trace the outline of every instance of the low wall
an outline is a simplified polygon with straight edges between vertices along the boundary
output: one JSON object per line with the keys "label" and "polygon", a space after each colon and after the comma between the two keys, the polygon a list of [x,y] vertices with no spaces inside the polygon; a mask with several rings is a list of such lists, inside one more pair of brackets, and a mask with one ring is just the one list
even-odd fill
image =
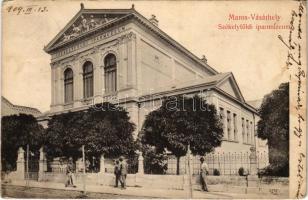
{"label": "low wall", "polygon": [[[183,189],[184,181],[184,175],[177,176],[173,175],[148,175],[128,174],[127,176],[126,183],[128,187],[138,187],[162,189]],[[86,183],[97,185],[114,186],[115,184],[115,176],[110,173],[86,173]],[[41,181],[52,182],[65,183],[66,179],[66,175],[62,173],[45,172],[41,180]],[[75,176],[77,184],[82,182],[82,174],[78,173]]]}

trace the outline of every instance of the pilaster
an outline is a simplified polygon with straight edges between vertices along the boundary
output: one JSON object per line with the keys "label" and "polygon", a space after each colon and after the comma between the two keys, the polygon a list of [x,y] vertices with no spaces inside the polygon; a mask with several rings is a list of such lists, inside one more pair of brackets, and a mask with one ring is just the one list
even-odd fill
{"label": "pilaster", "polygon": [[44,173],[47,169],[47,165],[45,153],[43,147],[41,147],[39,151],[40,151],[39,165],[38,180],[41,181],[44,179]]}
{"label": "pilaster", "polygon": [[100,172],[98,173],[104,174],[105,172],[105,166],[104,162],[105,158],[104,160],[104,155],[102,154],[100,158]]}
{"label": "pilaster", "polygon": [[25,152],[22,147],[19,147],[18,152],[17,161],[16,165],[17,164],[16,176],[18,179],[22,179],[22,181],[25,177],[25,163],[24,154]]}
{"label": "pilaster", "polygon": [[139,153],[138,162],[138,173],[136,174],[141,175],[145,174],[144,173],[144,162],[143,164],[144,160],[141,150]]}

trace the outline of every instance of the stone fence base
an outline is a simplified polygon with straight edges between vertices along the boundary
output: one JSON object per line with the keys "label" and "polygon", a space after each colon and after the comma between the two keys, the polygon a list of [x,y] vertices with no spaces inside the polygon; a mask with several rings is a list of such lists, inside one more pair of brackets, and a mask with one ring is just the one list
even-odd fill
{"label": "stone fence base", "polygon": [[[268,188],[279,188],[288,191],[289,183],[289,179],[281,177],[267,177],[259,178],[255,176],[248,176],[246,180],[245,176],[208,176],[207,183],[211,186],[221,186],[223,192],[225,187],[243,187]],[[126,183],[128,187],[138,187],[158,189],[168,189],[183,190],[187,185],[187,177],[185,180],[185,175],[158,175],[142,174],[144,175],[136,174],[128,174]],[[86,173],[86,184],[92,185],[115,186],[115,178],[113,174],[109,173]],[[45,172],[41,180],[41,181],[65,183],[66,178],[65,174],[59,173]],[[198,175],[194,175],[192,179],[192,184],[194,189],[200,189],[200,178]],[[76,174],[76,182],[80,184],[82,183],[82,174],[78,173],[80,174]]]}
{"label": "stone fence base", "polygon": [[[142,187],[146,188],[165,189],[180,189],[178,190],[184,189],[184,176],[182,175],[178,176],[174,175],[147,175],[131,174],[127,175],[126,183],[128,187]],[[115,186],[115,176],[110,173],[86,173],[86,184],[92,185]],[[54,182],[65,183],[66,177],[64,174],[59,173],[45,172],[41,180],[46,181]],[[76,174],[75,176],[77,185],[82,183],[82,174]]]}

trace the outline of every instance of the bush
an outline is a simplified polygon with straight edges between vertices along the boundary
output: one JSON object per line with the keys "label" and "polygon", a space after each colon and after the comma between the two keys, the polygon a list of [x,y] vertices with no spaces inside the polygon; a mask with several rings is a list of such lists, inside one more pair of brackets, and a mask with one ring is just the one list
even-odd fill
{"label": "bush", "polygon": [[215,176],[220,176],[220,171],[218,169],[214,169],[213,174]]}
{"label": "bush", "polygon": [[238,171],[238,173],[240,176],[244,176],[244,171],[245,171],[243,167],[240,167]]}
{"label": "bush", "polygon": [[287,163],[279,165],[273,165],[273,164],[266,167],[262,169],[258,172],[258,176],[273,176],[284,177],[288,177],[289,175],[289,164]]}
{"label": "bush", "polygon": [[166,167],[168,166],[167,163],[168,158],[166,154],[164,153],[159,153],[157,152],[153,149],[149,148],[145,148],[144,155],[144,162],[145,166],[144,167],[145,173],[152,174],[165,174],[168,168]]}

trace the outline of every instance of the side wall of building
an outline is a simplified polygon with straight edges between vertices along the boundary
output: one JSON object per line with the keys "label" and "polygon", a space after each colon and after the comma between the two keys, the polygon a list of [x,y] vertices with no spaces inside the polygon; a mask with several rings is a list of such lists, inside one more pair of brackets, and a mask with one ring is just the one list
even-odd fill
{"label": "side wall of building", "polygon": [[208,77],[209,76],[214,74],[211,72],[203,66],[202,66],[191,59],[186,55],[162,40],[152,33],[144,29],[136,24],[134,24],[134,28],[136,32],[137,36],[136,42],[137,50],[137,58],[136,58],[138,82],[138,94],[141,95],[145,94],[163,90],[165,86],[169,86],[173,85],[175,86],[180,83],[190,82],[191,81]]}

